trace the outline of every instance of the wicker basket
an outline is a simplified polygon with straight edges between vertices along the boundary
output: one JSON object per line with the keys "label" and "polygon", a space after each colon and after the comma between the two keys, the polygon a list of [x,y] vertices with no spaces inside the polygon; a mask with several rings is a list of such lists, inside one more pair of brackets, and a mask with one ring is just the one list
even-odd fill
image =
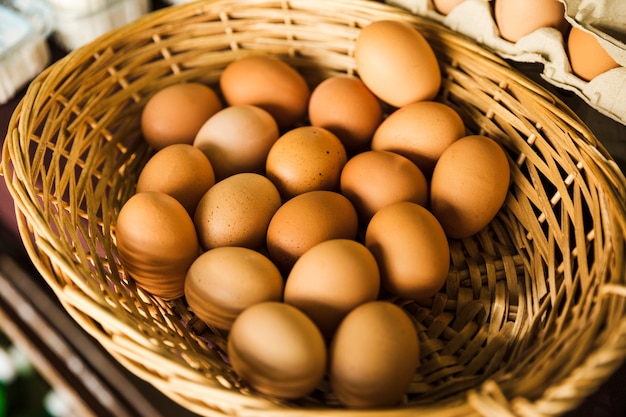
{"label": "wicker basket", "polygon": [[34,80],[11,120],[2,156],[2,171],[15,202],[21,234],[32,260],[71,316],[125,367],[188,409],[201,415],[320,415],[369,414],[340,408],[324,382],[312,395],[296,402],[278,402],[252,393],[235,377],[224,355],[225,334],[206,327],[191,315],[182,299],[166,303],[139,290],[120,267],[115,246],[115,218],[122,204],[133,192],[138,173],[151,151],[139,134],[139,113],[151,94],[166,85],[190,79],[215,85],[225,64],[249,53],[277,54],[298,68],[313,85],[331,74],[355,72],[352,50],[361,26],[384,17],[412,22],[429,39],[440,61],[444,77],[439,99],[459,111],[470,131],[494,138],[505,147],[512,163],[512,185],[503,209],[487,229],[470,239],[451,242],[451,271],[445,288],[428,303],[403,305],[417,319],[422,346],[421,363],[404,404],[374,414],[440,416],[558,415],[575,407],[621,365],[626,354],[626,293],[625,278],[626,180],[601,144],[568,108],[547,92],[520,75],[499,58],[437,24],[381,3],[358,0],[220,0],[193,2],[157,11],[72,52]]}

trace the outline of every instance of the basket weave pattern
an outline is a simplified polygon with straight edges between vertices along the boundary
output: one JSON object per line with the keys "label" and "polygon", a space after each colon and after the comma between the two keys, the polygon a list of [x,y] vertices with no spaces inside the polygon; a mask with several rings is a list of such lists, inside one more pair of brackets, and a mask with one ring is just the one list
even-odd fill
{"label": "basket weave pattern", "polygon": [[418,411],[424,416],[558,415],[576,406],[620,365],[626,355],[625,278],[626,180],[603,147],[574,114],[550,94],[518,74],[496,56],[436,24],[384,4],[358,0],[322,1],[208,0],[160,10],[75,51],[43,73],[33,82],[12,118],[2,156],[2,171],[15,202],[21,234],[32,260],[72,317],[124,366],[184,406],[200,415],[324,415],[343,414],[325,383],[311,396],[294,403],[281,403],[252,394],[234,375],[225,356],[225,334],[196,321],[182,300],[166,302],[142,292],[128,279],[118,260],[115,244],[115,219],[122,204],[132,195],[139,171],[152,152],[140,136],[139,115],[149,96],[166,85],[193,80],[216,86],[222,70],[230,62],[247,54],[275,54],[296,67],[312,85],[333,74],[354,74],[353,46],[360,28],[379,18],[410,21],[427,37],[438,57],[444,78],[438,99],[459,111],[469,131],[491,137],[504,146],[511,160],[512,185],[503,209],[489,227],[472,238],[451,242],[451,271],[444,289],[428,303],[402,303],[415,319],[421,342],[421,364],[404,405],[387,411],[389,415],[413,415]]}

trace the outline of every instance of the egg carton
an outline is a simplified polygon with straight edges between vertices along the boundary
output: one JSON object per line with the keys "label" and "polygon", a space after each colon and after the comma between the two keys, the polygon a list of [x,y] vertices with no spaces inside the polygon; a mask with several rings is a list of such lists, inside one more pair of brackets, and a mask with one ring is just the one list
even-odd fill
{"label": "egg carton", "polygon": [[431,0],[386,0],[386,3],[402,8],[417,15],[431,19],[473,40],[491,50],[503,58],[517,62],[536,63],[543,64],[542,78],[559,88],[573,92],[598,111],[626,126],[626,102],[623,98],[626,94],[626,2],[610,0],[558,0],[566,6],[564,19],[571,25],[592,34],[619,66],[601,74],[588,81],[584,80],[573,73],[563,35],[558,29],[547,27],[540,28],[514,42],[509,41],[501,37],[492,11],[491,0],[463,0],[446,15],[438,12]]}
{"label": "egg carton", "polygon": [[53,36],[58,45],[68,51],[78,48],[92,41],[102,34],[131,22],[150,11],[151,4],[150,0],[84,0],[80,1],[72,0],[46,0],[52,10],[56,23]]}
{"label": "egg carton", "polygon": [[50,10],[43,1],[35,0],[0,0],[0,105],[5,103],[14,97],[19,89],[23,87],[49,64],[51,57],[51,52],[47,43],[47,39],[53,28],[53,21],[50,17]]}

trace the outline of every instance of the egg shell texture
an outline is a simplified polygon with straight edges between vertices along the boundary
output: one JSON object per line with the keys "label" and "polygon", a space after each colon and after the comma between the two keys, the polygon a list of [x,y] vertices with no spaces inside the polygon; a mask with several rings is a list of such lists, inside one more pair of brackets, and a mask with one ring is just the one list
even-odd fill
{"label": "egg shell texture", "polygon": [[293,399],[309,394],[320,384],[326,370],[327,360],[327,350],[322,334],[309,317],[293,306],[278,302],[262,302],[249,307],[240,314],[233,324],[228,340],[227,350],[233,369],[247,384],[260,393],[276,398]]}
{"label": "egg shell texture", "polygon": [[424,207],[412,202],[397,202],[382,208],[373,216],[365,231],[365,243],[374,255],[380,268],[382,284],[392,294],[402,298],[417,300],[431,297],[443,287],[449,272],[450,258],[450,251],[447,238],[441,225],[430,211]]}
{"label": "egg shell texture", "polygon": [[306,116],[310,91],[308,84],[301,74],[293,67],[283,60],[267,55],[254,55],[243,57],[234,61],[227,65],[220,78],[220,87],[225,99],[229,105],[239,105],[246,104],[258,106],[271,113],[281,129],[293,127]]}
{"label": "egg shell texture", "polygon": [[183,206],[173,197],[164,193],[150,191],[135,194],[128,199],[120,210],[115,228],[116,244],[122,266],[138,284],[148,292],[166,299],[174,299],[183,295],[184,280],[188,269],[199,254],[200,249],[193,221]]}
{"label": "egg shell texture", "polygon": [[276,266],[264,255],[251,249],[240,247],[220,247],[204,252],[194,261],[189,269],[185,279],[184,287],[185,297],[191,311],[207,324],[219,328],[229,330],[238,315],[246,308],[257,303],[267,301],[281,301],[283,293],[283,278]]}
{"label": "egg shell texture", "polygon": [[222,103],[213,89],[201,83],[190,82],[170,85],[158,91],[148,99],[142,111],[141,118],[141,129],[145,140],[157,150],[174,143],[181,143],[192,144],[196,134],[205,121],[222,108]]}
{"label": "egg shell texture", "polygon": [[418,30],[406,22],[391,20],[379,20],[371,23],[363,28],[357,38],[354,53],[357,72],[367,87],[378,97],[385,102],[396,107],[401,107],[415,101],[430,100],[434,98],[438,92],[441,85],[441,77],[439,65],[433,50],[428,42]]}
{"label": "egg shell texture", "polygon": [[278,191],[272,182],[264,176],[256,173],[239,173],[226,178],[218,182],[206,192],[199,202],[193,220],[203,249],[209,249],[222,246],[239,246],[256,249],[264,245],[266,233],[271,219],[281,204],[281,199]]}
{"label": "egg shell texture", "polygon": [[174,196],[184,207],[192,217],[199,201],[207,190],[215,183],[215,175],[211,163],[199,149],[189,144],[172,144],[161,149],[152,156],[141,170],[136,187],[136,192],[151,191],[158,191]]}
{"label": "egg shell texture", "polygon": [[362,303],[375,300],[378,296],[380,285],[380,276],[376,260],[368,249],[363,245],[355,240],[343,239],[331,239],[318,244],[305,252],[295,263],[286,281],[284,293],[284,301],[298,308],[307,314],[318,326],[325,336],[331,336],[339,323],[347,313]]}
{"label": "egg shell texture", "polygon": [[331,343],[329,351],[329,380],[333,391],[344,405],[353,408],[365,408],[386,407],[396,405],[405,394],[419,364],[420,347],[416,330],[412,321],[401,307],[386,301],[372,301],[361,305],[350,312],[340,324]]}
{"label": "egg shell texture", "polygon": [[218,180],[223,179],[231,175],[244,172],[264,173],[265,161],[270,148],[279,137],[278,125],[270,113],[257,106],[247,105],[236,105],[226,107],[215,114],[204,123],[194,138],[193,145],[201,149],[211,162]]}
{"label": "egg shell texture", "polygon": [[447,235],[452,238],[466,238],[480,231],[494,218],[505,201],[510,181],[510,168],[507,156],[502,147],[492,139],[479,135],[471,135],[458,140],[445,151],[436,165],[431,181],[430,209],[442,225]]}
{"label": "egg shell texture", "polygon": [[319,190],[325,190],[334,191],[338,189],[341,171],[347,160],[347,153],[340,139],[330,131],[321,127],[313,126],[301,126],[285,133],[275,142],[268,154],[266,162],[266,175],[276,186],[283,197],[288,198],[310,191]]}
{"label": "egg shell texture", "polygon": [[498,27],[501,37],[512,42],[516,42],[523,37],[538,29],[545,27],[553,27],[561,31],[565,35],[568,25],[565,19],[565,7],[563,3],[558,0],[526,0],[522,1],[514,0],[495,0],[494,9],[495,21]]}
{"label": "egg shell texture", "polygon": [[594,35],[577,27],[572,27],[567,40],[567,49],[573,72],[578,76],[584,80],[589,81],[601,74],[611,69],[619,67],[619,65],[615,60],[603,47]]}
{"label": "egg shell texture", "polygon": [[386,151],[365,151],[354,156],[347,162],[342,171],[340,181],[341,193],[347,197],[355,206],[362,224],[367,224],[376,211],[389,204],[401,201],[411,201],[426,207],[429,196],[428,183],[425,176],[417,166],[407,158],[397,153]]}
{"label": "egg shell texture", "polygon": [[378,99],[365,85],[360,79],[353,77],[337,76],[324,79],[313,91],[309,101],[308,114],[311,125],[323,127],[335,134],[342,142],[348,152],[360,151],[368,147],[374,132],[382,120],[383,116],[382,106]]}
{"label": "egg shell texture", "polygon": [[358,231],[358,218],[356,210],[350,201],[344,196],[338,193],[330,191],[312,191],[298,195],[285,202],[276,212],[272,218],[268,227],[266,243],[270,258],[276,263],[283,272],[290,270],[293,265],[300,256],[315,245],[326,240],[343,238],[348,239],[355,239]]}
{"label": "egg shell texture", "polygon": [[385,150],[398,153],[406,157],[416,164],[428,179],[431,174],[437,160],[446,148],[456,140],[464,136],[466,131],[462,118],[455,110],[446,104],[434,101],[423,101],[409,104],[393,112],[383,121],[374,134],[371,146],[372,150]]}

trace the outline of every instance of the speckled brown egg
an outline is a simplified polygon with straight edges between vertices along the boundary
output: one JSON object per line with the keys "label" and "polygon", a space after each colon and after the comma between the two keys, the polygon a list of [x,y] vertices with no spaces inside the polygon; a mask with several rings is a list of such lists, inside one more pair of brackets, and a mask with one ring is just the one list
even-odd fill
{"label": "speckled brown egg", "polygon": [[272,217],[281,205],[281,199],[278,191],[271,181],[262,175],[254,173],[239,173],[226,178],[218,182],[205,193],[198,204],[193,220],[198,233],[201,245],[205,249],[209,249],[224,246],[239,246],[256,249],[264,245],[267,229]]}
{"label": "speckled brown egg", "polygon": [[185,208],[192,217],[199,201],[207,190],[215,183],[215,177],[212,165],[203,153],[197,148],[189,144],[172,144],[160,150],[153,155],[142,169],[138,178],[136,192],[151,191],[159,191],[170,195],[177,199]]}
{"label": "speckled brown egg", "polygon": [[305,79],[296,69],[285,61],[268,55],[254,55],[243,57],[232,62],[226,67],[220,78],[220,87],[225,99],[229,105],[253,105],[263,108],[273,116],[281,129],[291,128],[305,119],[310,93],[310,89]]}
{"label": "speckled brown egg", "polygon": [[141,130],[146,141],[157,150],[171,144],[178,143],[192,144],[199,129],[210,117],[222,108],[222,103],[213,89],[201,83],[190,82],[170,85],[158,91],[148,99],[142,111],[141,118]]}
{"label": "speckled brown egg", "polygon": [[223,329],[230,329],[234,320],[245,309],[256,303],[268,301],[281,301],[283,293],[283,278],[276,266],[264,255],[252,249],[231,246],[212,249],[201,254],[192,264],[187,273],[184,285],[185,298],[191,311],[206,324]]}
{"label": "speckled brown egg", "polygon": [[348,314],[338,327],[329,347],[329,379],[332,390],[342,404],[351,408],[369,408],[390,407],[398,404],[406,393],[413,379],[420,360],[420,347],[416,329],[408,314],[399,306],[386,301],[372,301],[358,306]]}
{"label": "speckled brown egg", "polygon": [[334,191],[338,189],[341,171],[347,160],[347,155],[341,140],[334,134],[325,128],[314,126],[303,126],[288,131],[277,140],[269,151],[266,162],[266,175],[277,187],[283,198],[289,198],[305,192],[317,190],[325,190]]}
{"label": "speckled brown egg", "polygon": [[311,393],[321,382],[325,374],[328,354],[322,334],[309,317],[301,311],[288,304],[277,302],[262,302],[245,309],[234,322],[228,339],[227,351],[233,369],[247,385],[258,392],[271,397],[283,399],[295,399]]}
{"label": "speckled brown egg", "polygon": [[126,201],[120,210],[115,227],[116,244],[121,264],[138,285],[150,293],[165,299],[176,299],[184,294],[184,280],[190,266],[199,254],[200,249],[195,229],[189,213],[185,209],[173,196],[159,192],[149,191],[135,194]]}
{"label": "speckled brown egg", "polygon": [[329,239],[356,239],[358,228],[358,218],[356,210],[350,201],[344,196],[336,192],[328,191],[311,191],[299,195],[285,202],[276,212],[272,218],[268,227],[266,243],[270,258],[276,263],[283,272],[288,272],[299,257],[305,252],[317,244]]}

